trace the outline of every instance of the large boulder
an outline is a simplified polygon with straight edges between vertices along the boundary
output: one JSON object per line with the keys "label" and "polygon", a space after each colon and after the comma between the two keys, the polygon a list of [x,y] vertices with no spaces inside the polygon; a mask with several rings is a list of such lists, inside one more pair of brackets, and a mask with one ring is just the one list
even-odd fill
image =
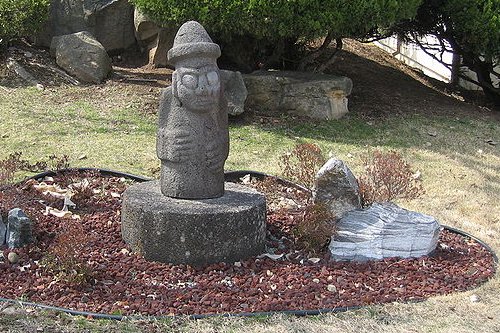
{"label": "large boulder", "polygon": [[274,114],[292,114],[321,120],[338,119],[345,115],[348,111],[347,104],[347,98],[350,94],[352,89],[352,80],[346,77],[306,72],[272,71],[258,71],[251,74],[244,75],[244,80],[248,91],[248,95],[245,106],[256,110]]}
{"label": "large boulder", "polygon": [[95,4],[93,12],[87,16],[87,23],[92,29],[93,34],[99,42],[103,45],[107,52],[112,53],[124,50],[132,46],[136,43],[134,32],[133,19],[134,8],[128,0],[92,0]]}
{"label": "large boulder", "polygon": [[136,7],[134,10],[134,22],[135,34],[136,38],[139,42],[139,45],[142,46],[141,43],[150,41],[154,39],[158,34],[161,29],[161,27],[153,21],[145,14]]}
{"label": "large boulder", "polygon": [[64,1],[51,1],[49,19],[45,27],[37,37],[37,44],[44,46],[49,47],[53,37],[83,31],[89,31],[104,47],[110,53],[117,53],[132,46],[136,43],[135,39],[133,18],[134,12],[134,7],[126,0],[66,0]]}
{"label": "large boulder", "polygon": [[11,210],[8,214],[7,237],[6,241],[9,248],[19,248],[34,242],[33,233],[33,223],[20,208],[16,208]]}
{"label": "large boulder", "polygon": [[65,35],[89,29],[86,23],[86,16],[84,13],[84,1],[79,0],[56,1],[52,0],[50,6],[49,17],[46,24],[39,33],[36,39],[36,43],[41,46],[50,47],[53,36]]}
{"label": "large boulder", "polygon": [[225,96],[227,100],[228,104],[228,114],[232,116],[238,115],[244,112],[244,107],[247,96],[247,90],[241,73],[236,71],[221,70],[221,80],[223,83]]}
{"label": "large boulder", "polygon": [[54,37],[51,46],[51,52],[56,58],[56,63],[71,75],[84,82],[99,83],[103,81],[108,75],[112,69],[111,60],[103,46],[88,32],[83,31],[77,33]]}
{"label": "large boulder", "polygon": [[376,203],[364,210],[355,210],[347,213],[345,217],[337,222],[337,233],[333,236],[329,246],[332,259],[337,260],[350,260],[359,261],[374,260],[392,257],[400,257],[404,258],[419,257],[429,254],[436,248],[441,228],[437,220],[433,217],[404,209],[392,203]]}
{"label": "large boulder", "polygon": [[362,208],[358,182],[353,174],[343,161],[336,158],[331,158],[321,167],[316,176],[313,188],[313,197],[314,203],[322,203],[326,205],[337,219],[341,218],[347,213],[352,210]]}

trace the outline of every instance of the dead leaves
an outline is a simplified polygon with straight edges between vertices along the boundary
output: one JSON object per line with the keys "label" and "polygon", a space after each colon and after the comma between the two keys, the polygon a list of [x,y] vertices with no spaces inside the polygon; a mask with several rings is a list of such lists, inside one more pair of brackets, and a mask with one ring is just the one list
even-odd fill
{"label": "dead leaves", "polygon": [[120,193],[98,188],[94,188],[92,185],[92,180],[88,178],[84,178],[77,182],[73,182],[66,187],[64,187],[54,182],[54,178],[47,176],[41,181],[30,179],[24,184],[23,189],[28,189],[31,187],[46,196],[64,201],[61,209],[56,208],[44,203],[45,206],[44,215],[51,215],[60,218],[82,219],[79,215],[73,213],[71,210],[76,208],[77,204],[75,198],[78,199],[83,195],[91,195],[110,196],[113,198],[119,198],[121,197]]}

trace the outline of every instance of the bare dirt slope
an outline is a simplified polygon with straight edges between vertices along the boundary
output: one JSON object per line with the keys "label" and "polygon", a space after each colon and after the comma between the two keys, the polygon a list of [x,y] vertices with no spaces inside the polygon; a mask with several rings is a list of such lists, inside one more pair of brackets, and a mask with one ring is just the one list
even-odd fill
{"label": "bare dirt slope", "polygon": [[493,109],[484,99],[483,94],[473,94],[453,88],[443,82],[428,77],[394,58],[374,45],[361,43],[349,40],[345,44],[344,50],[340,53],[338,61],[329,69],[331,73],[348,76],[354,81],[354,87],[350,99],[350,110],[371,117],[381,116],[385,114],[405,113],[458,114],[464,113],[469,114],[480,113],[493,114]]}

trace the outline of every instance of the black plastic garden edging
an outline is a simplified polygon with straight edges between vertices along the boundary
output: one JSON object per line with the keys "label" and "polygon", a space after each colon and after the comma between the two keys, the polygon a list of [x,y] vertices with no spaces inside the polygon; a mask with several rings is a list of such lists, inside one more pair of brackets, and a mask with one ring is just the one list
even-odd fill
{"label": "black plastic garden edging", "polygon": [[[82,316],[90,318],[114,320],[137,319],[141,320],[148,319],[168,319],[177,318],[200,319],[215,317],[250,317],[271,316],[277,314],[281,314],[297,316],[302,316],[317,315],[329,313],[337,313],[352,310],[362,309],[367,306],[340,307],[336,308],[309,310],[288,310],[265,312],[220,313],[216,314],[171,315],[157,316],[145,316],[139,315],[128,316],[88,312],[53,306],[5,298],[0,298],[0,302],[16,304],[23,306],[29,306],[47,310],[64,312],[73,315]],[[96,171],[104,175],[127,178],[139,182],[149,181],[149,178],[111,170],[95,168],[71,168],[45,172],[26,178],[38,180],[50,176],[54,176],[58,173],[62,173],[70,171]],[[284,185],[293,186],[309,192],[311,191],[304,187],[281,178],[259,172],[242,170],[240,171],[230,171],[225,173],[225,177],[227,181],[236,181],[248,174],[249,175],[258,179],[262,179],[266,177],[270,177],[274,178]],[[496,254],[490,246],[478,238],[463,231],[449,226],[443,226],[444,229],[449,231],[474,240],[491,253],[494,261],[496,270],[499,262]],[[407,301],[404,303],[416,303],[424,301],[425,299]]]}
{"label": "black plastic garden edging", "polygon": [[102,174],[117,177],[122,177],[131,179],[138,182],[142,182],[152,180],[149,178],[145,177],[126,173],[122,172],[105,169],[95,168],[88,168],[85,167],[81,168],[73,168],[61,169],[53,171],[47,171],[31,176],[26,179],[32,179],[37,180],[42,179],[46,177],[53,177],[58,173],[62,173],[74,171],[84,172],[93,171],[98,172]]}
{"label": "black plastic garden edging", "polygon": [[[31,176],[26,179],[36,179],[34,180],[42,179],[49,176],[52,177],[59,173],[74,171],[86,172],[87,171],[95,171],[105,175],[128,178],[138,182],[149,181],[153,179],[147,177],[130,174],[112,170],[96,168],[88,168],[85,167],[81,168],[72,168],[62,169],[54,171],[47,171]],[[246,175],[250,175],[250,176],[258,179],[262,179],[266,177],[271,177],[275,179],[280,183],[287,185],[290,185],[310,193],[310,189],[298,184],[296,184],[282,178],[276,176],[272,176],[261,172],[252,171],[248,170],[240,170],[236,171],[225,171],[225,181],[237,181]]]}

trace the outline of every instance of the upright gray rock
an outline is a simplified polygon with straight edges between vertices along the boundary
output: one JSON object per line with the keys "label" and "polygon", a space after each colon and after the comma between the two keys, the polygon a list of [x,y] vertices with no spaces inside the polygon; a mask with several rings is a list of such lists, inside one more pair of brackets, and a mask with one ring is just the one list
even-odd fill
{"label": "upright gray rock", "polygon": [[[139,40],[139,45],[142,47],[146,46],[148,42],[151,42],[158,34],[161,29],[161,27],[153,21],[145,14],[137,8],[134,8],[134,21],[135,35],[138,42]],[[166,59],[166,53],[165,55],[165,61]]]}
{"label": "upright gray rock", "polygon": [[155,67],[167,67],[167,52],[173,45],[174,40],[178,27],[179,26],[167,27],[162,27],[155,23],[146,15],[136,8],[134,14],[134,18],[135,36],[140,47],[143,52],[148,52],[149,56],[149,64]]}
{"label": "upright gray rock", "polygon": [[88,32],[83,31],[77,33],[54,37],[51,45],[51,52],[56,58],[56,63],[71,75],[84,82],[99,83],[103,81],[108,75],[112,69],[111,60],[103,46]]}
{"label": "upright gray rock", "polygon": [[9,211],[8,215],[7,236],[7,244],[9,248],[19,248],[29,244],[33,242],[33,232],[32,230],[33,226],[32,222],[20,208],[16,208]]}
{"label": "upright gray rock", "polygon": [[53,37],[70,34],[82,31],[89,31],[103,45],[107,52],[114,53],[119,52],[132,46],[136,43],[134,33],[134,27],[133,18],[134,8],[128,0],[59,0],[55,1],[51,1],[49,20],[37,37],[36,41],[38,45],[49,47]]}
{"label": "upright gray rock", "polygon": [[134,8],[128,0],[90,0],[95,3],[92,14],[87,16],[87,23],[96,38],[110,54],[122,51],[132,46],[136,43],[134,31],[133,18]]}
{"label": "upright gray rock", "polygon": [[244,107],[245,103],[248,93],[242,76],[240,72],[235,71],[221,70],[221,79],[223,83],[224,87],[224,91],[225,97],[228,103],[228,114],[232,116],[241,115],[244,111]]}
{"label": "upright gray rock", "polygon": [[7,228],[4,222],[3,221],[1,214],[0,216],[0,246],[6,245],[5,244],[6,242],[6,238]]}
{"label": "upright gray rock", "polygon": [[292,114],[321,120],[338,119],[348,113],[347,98],[350,94],[352,89],[352,82],[350,78],[323,74],[302,72],[274,71],[259,71],[243,76],[248,93],[245,106],[257,110],[264,110],[269,113],[280,114]]}
{"label": "upright gray rock", "polygon": [[313,189],[313,199],[315,203],[323,203],[327,205],[334,216],[338,219],[342,218],[346,213],[352,210],[362,208],[358,182],[353,174],[343,161],[335,158],[330,158],[317,173]]}
{"label": "upright gray rock", "polygon": [[172,75],[172,86],[164,91],[160,102],[159,119],[159,129],[157,139],[157,154],[161,162],[161,189],[163,194],[171,197],[189,199],[201,199],[221,197],[224,193],[224,164],[229,152],[229,141],[227,105],[222,93],[220,73],[215,60],[221,55],[219,46],[214,44],[204,28],[197,22],[191,21],[184,24],[176,35],[173,48],[168,51],[168,59],[176,69]]}
{"label": "upright gray rock", "polygon": [[337,223],[337,234],[333,236],[329,248],[333,260],[350,260],[361,261],[381,259],[391,257],[400,257],[404,258],[425,256],[430,253],[436,248],[441,227],[434,217],[415,212],[406,210],[392,203],[376,203],[364,210],[355,210],[350,212]]}
{"label": "upright gray rock", "polygon": [[50,8],[49,17],[45,25],[38,34],[36,38],[36,43],[41,46],[49,47],[51,46],[52,38],[56,36],[65,35],[81,31],[90,30],[86,23],[86,18],[84,6],[85,2],[81,0],[75,0],[57,1],[51,1]]}

